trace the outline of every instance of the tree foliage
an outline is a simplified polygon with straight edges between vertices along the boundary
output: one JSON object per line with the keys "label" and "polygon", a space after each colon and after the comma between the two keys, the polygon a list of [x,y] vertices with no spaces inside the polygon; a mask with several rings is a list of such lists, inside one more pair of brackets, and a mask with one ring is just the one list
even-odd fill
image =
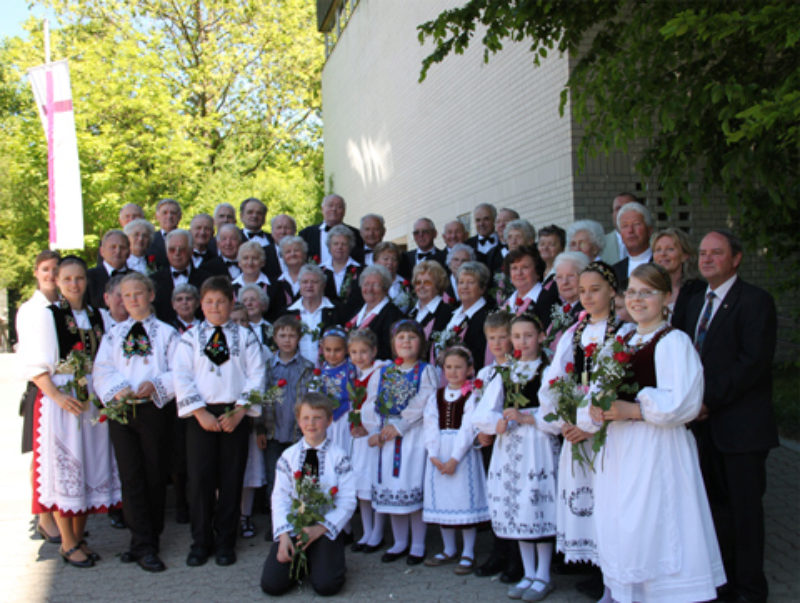
{"label": "tree foliage", "polygon": [[[88,258],[103,232],[116,224],[117,211],[124,202],[140,203],[151,217],[158,198],[175,197],[184,205],[184,216],[211,209],[222,200],[237,204],[249,195],[263,198],[272,213],[289,210],[304,224],[314,219],[322,190],[321,163],[320,77],[324,47],[316,31],[314,6],[304,0],[249,1],[197,0],[43,0],[58,18],[51,34],[52,59],[69,58],[81,166]],[[0,236],[0,281],[7,286],[19,286],[29,275],[32,256],[47,245],[47,189],[46,144],[25,70],[44,61],[41,23],[28,22],[29,39],[5,39],[0,47],[0,174],[5,182],[0,193],[0,218],[6,226]]]}
{"label": "tree foliage", "polygon": [[644,0],[471,0],[462,7],[449,10],[418,27],[420,43],[432,40],[435,49],[423,60],[420,80],[424,80],[429,69],[452,53],[463,53],[480,29],[485,60],[502,49],[503,40],[529,41],[535,65],[551,51],[570,53],[571,71],[561,98],[561,111],[571,105],[572,114],[584,130],[579,154],[633,149],[637,170],[643,178],[657,183],[667,201],[707,199],[715,190],[723,193],[737,228],[750,247],[763,252],[768,258],[791,262],[788,274],[796,273],[798,253],[798,161],[800,157],[800,4],[793,0],[734,0],[699,3],[693,0],[648,1]]}

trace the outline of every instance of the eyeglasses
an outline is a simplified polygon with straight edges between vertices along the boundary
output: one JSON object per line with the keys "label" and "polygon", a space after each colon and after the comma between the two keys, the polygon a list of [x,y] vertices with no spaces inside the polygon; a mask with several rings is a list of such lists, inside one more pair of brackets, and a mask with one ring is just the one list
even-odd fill
{"label": "eyeglasses", "polygon": [[433,231],[429,229],[425,229],[423,230],[414,230],[412,233],[413,236],[418,236],[422,234],[432,233]]}
{"label": "eyeglasses", "polygon": [[629,289],[624,292],[625,298],[632,299],[646,299],[654,296],[660,293],[660,291],[647,289],[638,290]]}

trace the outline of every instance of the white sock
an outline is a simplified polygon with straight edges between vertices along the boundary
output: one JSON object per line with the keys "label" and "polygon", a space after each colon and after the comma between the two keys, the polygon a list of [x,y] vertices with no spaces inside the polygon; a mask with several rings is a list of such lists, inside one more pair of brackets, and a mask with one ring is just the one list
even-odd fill
{"label": "white sock", "polygon": [[443,553],[445,557],[450,557],[456,554],[456,530],[453,528],[447,528],[440,526],[441,535],[444,548]]}
{"label": "white sock", "polygon": [[[553,551],[553,542],[540,542],[536,544],[537,561],[536,570],[536,578],[547,584],[550,580],[550,569]],[[541,582],[537,584],[537,590],[543,590],[544,587]]]}
{"label": "white sock", "polygon": [[408,546],[409,515],[402,515],[390,514],[394,542],[393,545],[388,551],[390,553],[399,553],[404,551]]}
{"label": "white sock", "polygon": [[372,532],[373,518],[373,511],[370,500],[359,500],[359,510],[360,512],[363,530],[363,536],[357,543],[363,545],[367,543]]}
{"label": "white sock", "polygon": [[524,570],[524,575],[527,580],[533,580],[536,576],[535,553],[535,547],[534,543],[522,541],[519,541],[520,554]]}
{"label": "white sock", "polygon": [[377,546],[383,539],[386,514],[373,511],[372,524],[372,529],[366,544],[370,546]]}
{"label": "white sock", "polygon": [[411,544],[410,555],[420,557],[425,555],[425,539],[427,526],[422,519],[422,510],[410,513],[411,533]]}
{"label": "white sock", "polygon": [[255,488],[249,487],[243,487],[242,492],[240,510],[241,508],[241,516],[251,516],[252,512],[255,490]]}
{"label": "white sock", "polygon": [[471,527],[462,529],[463,548],[462,553],[462,557],[466,557],[474,559],[474,548],[476,540],[477,530],[475,527]]}
{"label": "white sock", "polygon": [[604,592],[603,597],[596,603],[613,603],[614,600],[608,587],[604,587]]}

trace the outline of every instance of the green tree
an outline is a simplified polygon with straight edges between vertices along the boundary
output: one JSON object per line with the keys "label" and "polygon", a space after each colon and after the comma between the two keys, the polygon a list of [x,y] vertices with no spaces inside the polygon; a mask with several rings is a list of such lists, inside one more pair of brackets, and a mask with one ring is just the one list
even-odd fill
{"label": "green tree", "polygon": [[[137,202],[152,216],[156,200],[169,195],[180,200],[186,216],[211,209],[221,201],[237,203],[247,196],[261,197],[272,212],[289,211],[304,225],[315,219],[322,191],[320,98],[319,81],[324,47],[315,27],[314,6],[303,0],[280,0],[272,2],[236,2],[212,0],[44,0],[58,18],[51,35],[54,59],[69,58],[81,168],[88,259],[92,257],[102,232],[116,225],[117,210],[125,202]],[[0,218],[6,226],[0,236],[0,283],[14,288],[29,280],[31,257],[47,245],[47,190],[46,143],[25,72],[44,60],[41,23],[28,22],[29,39],[5,39],[0,48],[0,175],[5,180],[0,195]]]}
{"label": "green tree", "polygon": [[669,201],[707,199],[714,190],[723,193],[737,228],[749,246],[782,263],[782,274],[798,286],[798,166],[800,143],[800,4],[793,0],[719,0],[710,4],[689,0],[651,1],[639,0],[599,0],[576,2],[569,0],[471,0],[461,7],[449,10],[418,27],[420,43],[432,40],[434,49],[422,62],[421,82],[430,68],[453,52],[462,54],[480,28],[485,62],[508,40],[529,42],[535,64],[552,52],[569,53],[571,71],[561,98],[562,113],[568,105],[584,132],[579,154],[627,150],[632,142],[645,147],[635,153],[636,168],[643,178],[656,181]]}

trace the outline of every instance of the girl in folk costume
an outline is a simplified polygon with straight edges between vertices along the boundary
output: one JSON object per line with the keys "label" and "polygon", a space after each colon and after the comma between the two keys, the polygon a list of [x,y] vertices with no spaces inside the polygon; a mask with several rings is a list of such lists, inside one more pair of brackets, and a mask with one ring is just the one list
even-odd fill
{"label": "girl in folk costume", "polygon": [[456,560],[456,527],[462,528],[463,548],[455,573],[463,576],[472,572],[474,565],[474,547],[477,534],[476,524],[490,520],[485,479],[480,451],[472,446],[476,433],[470,417],[476,403],[476,397],[473,393],[474,383],[467,378],[472,371],[472,355],[464,346],[453,346],[443,352],[441,360],[447,385],[439,389],[428,399],[424,412],[424,440],[431,466],[427,467],[425,478],[423,520],[427,523],[439,524],[445,551],[428,559],[425,564],[429,566],[437,566]]}
{"label": "girl in folk costume", "polygon": [[[377,475],[371,492],[374,511],[390,514],[395,544],[382,556],[382,562],[391,562],[407,554],[409,566],[423,562],[425,549],[425,525],[422,519],[423,491],[426,456],[423,440],[422,419],[425,403],[436,389],[439,378],[434,367],[419,360],[424,354],[424,334],[416,321],[402,320],[393,325],[391,342],[396,358],[394,364],[381,369],[378,378],[371,378],[367,388],[367,400],[362,409],[362,423],[369,433],[369,444],[378,449]],[[408,543],[409,522],[411,529],[411,545],[409,550]]]}
{"label": "girl in folk costume", "polygon": [[362,422],[361,411],[367,396],[367,389],[371,380],[375,379],[379,369],[387,363],[375,360],[377,352],[377,338],[370,329],[359,329],[351,332],[348,338],[348,352],[350,360],[357,370],[357,376],[350,382],[351,408],[348,417],[352,439],[351,456],[356,484],[356,490],[363,530],[363,537],[350,548],[355,552],[374,552],[379,549],[383,538],[385,515],[372,509],[372,488],[377,471],[378,451],[376,447],[370,447],[368,443],[368,433]]}
{"label": "girl in folk costume", "polygon": [[541,322],[534,314],[523,313],[511,321],[511,339],[514,350],[513,359],[506,367],[498,368],[498,373],[488,385],[473,422],[484,433],[497,434],[488,475],[489,506],[494,533],[501,537],[518,540],[524,571],[523,579],[507,591],[510,598],[537,601],[544,599],[555,588],[550,579],[550,565],[556,526],[556,472],[559,443],[555,437],[538,429],[534,413],[539,404],[537,396],[544,367],[540,345],[544,338]]}
{"label": "girl in folk costume", "polygon": [[26,375],[40,390],[40,402],[35,406],[34,423],[34,513],[53,512],[62,538],[61,554],[65,562],[77,567],[91,567],[99,557],[89,548],[83,538],[87,513],[104,511],[120,502],[120,485],[106,422],[99,422],[99,412],[90,401],[93,390],[91,378],[91,365],[103,334],[103,325],[100,313],[83,303],[87,282],[85,262],[74,256],[67,256],[59,262],[57,282],[63,300],[31,314],[27,335],[33,343],[23,347]]}
{"label": "girl in folk costume", "polygon": [[626,307],[638,326],[623,339],[632,350],[630,382],[640,388],[637,394],[614,401],[606,412],[595,406],[580,412],[590,415],[595,427],[610,420],[603,458],[596,481],[596,518],[599,560],[606,589],[603,601],[702,601],[716,598],[716,588],[725,583],[725,576],[699,464],[696,443],[686,425],[698,417],[703,401],[703,367],[689,337],[670,327],[666,320],[671,287],[669,274],[659,266],[647,263],[633,270],[625,295]]}
{"label": "girl in folk costume", "polygon": [[101,401],[107,406],[116,400],[128,402],[126,417],[120,422],[112,419],[108,425],[119,468],[123,491],[123,507],[126,523],[131,531],[131,543],[123,561],[137,561],[145,571],[157,572],[166,569],[158,555],[160,535],[163,529],[167,477],[175,412],[173,376],[170,368],[179,336],[173,327],[155,318],[151,305],[155,297],[153,285],[148,277],[138,272],[131,272],[123,277],[119,285],[128,318],[114,326],[104,337],[94,364],[93,375],[95,388]]}
{"label": "girl in folk costume", "polygon": [[329,397],[334,403],[332,422],[327,431],[327,437],[348,454],[351,446],[350,424],[348,420],[350,403],[347,384],[355,379],[358,369],[347,359],[347,335],[341,327],[330,327],[325,331],[321,340],[321,347],[323,362],[321,369],[316,369],[321,373],[318,378],[320,382],[319,391]]}
{"label": "girl in folk costume", "polygon": [[558,392],[549,385],[557,379],[572,379],[579,385],[588,386],[592,382],[592,352],[633,327],[616,320],[614,312],[614,300],[617,282],[611,267],[601,262],[591,262],[580,275],[579,284],[580,305],[584,308],[577,323],[568,329],[560,340],[551,363],[546,369],[539,395],[541,405],[536,414],[538,428],[554,435],[562,434],[566,441],[562,448],[559,463],[556,548],[564,554],[566,563],[589,562],[597,566],[597,546],[595,533],[594,500],[595,472],[586,464],[581,464],[573,456],[573,445],[578,445],[583,458],[590,459],[592,452],[592,435],[576,426],[576,418],[569,422],[560,418],[549,422],[544,417],[556,412],[559,402]]}

